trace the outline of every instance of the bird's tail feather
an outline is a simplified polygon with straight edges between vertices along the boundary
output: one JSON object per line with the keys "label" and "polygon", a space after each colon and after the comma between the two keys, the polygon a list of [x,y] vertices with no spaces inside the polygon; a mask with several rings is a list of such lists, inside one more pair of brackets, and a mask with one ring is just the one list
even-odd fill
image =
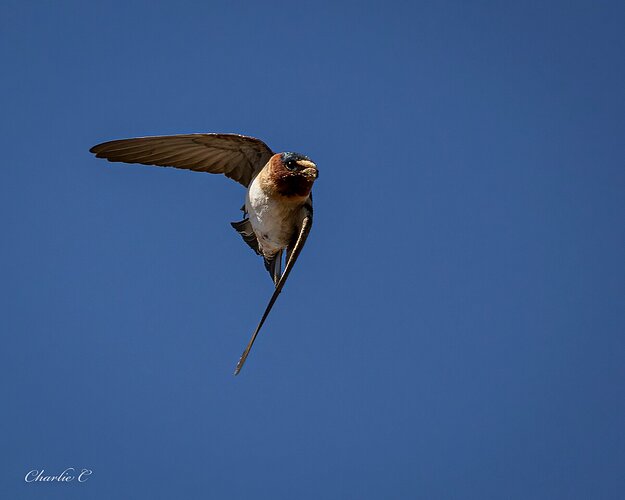
{"label": "bird's tail feather", "polygon": [[282,262],[283,250],[281,250],[271,258],[264,258],[265,266],[271,277],[276,287],[278,283],[282,274]]}

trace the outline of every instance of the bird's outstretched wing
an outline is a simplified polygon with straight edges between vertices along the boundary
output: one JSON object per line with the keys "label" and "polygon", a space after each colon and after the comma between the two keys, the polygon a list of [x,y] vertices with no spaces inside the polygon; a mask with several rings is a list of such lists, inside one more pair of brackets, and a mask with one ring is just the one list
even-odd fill
{"label": "bird's outstretched wing", "polygon": [[105,158],[113,162],[138,163],[148,165],[166,166],[225,175],[247,187],[258,171],[262,169],[274,152],[263,142],[256,138],[235,134],[207,134],[193,134],[145,137],[110,141],[94,146],[89,150],[99,158]]}
{"label": "bird's outstretched wing", "polygon": [[236,367],[234,374],[238,376],[247,358],[256,338],[284,285],[305,243],[312,226],[312,205],[305,207],[307,212],[303,219],[297,240],[287,251],[288,259],[283,273],[280,279],[277,283],[274,291],[261,319],[254,332]]}

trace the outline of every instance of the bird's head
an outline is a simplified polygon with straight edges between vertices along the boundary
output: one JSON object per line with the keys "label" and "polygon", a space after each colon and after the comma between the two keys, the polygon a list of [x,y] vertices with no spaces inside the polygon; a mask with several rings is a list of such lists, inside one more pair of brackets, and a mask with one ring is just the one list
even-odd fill
{"label": "bird's head", "polygon": [[291,174],[304,176],[308,178],[312,178],[313,182],[318,176],[318,170],[316,164],[310,160],[310,158],[301,154],[293,152],[284,152],[279,155],[282,166]]}
{"label": "bird's head", "polygon": [[316,165],[308,156],[293,152],[283,152],[273,156],[269,163],[269,176],[276,191],[280,196],[294,198],[304,197],[308,196],[312,188],[314,182],[318,177],[318,170]]}

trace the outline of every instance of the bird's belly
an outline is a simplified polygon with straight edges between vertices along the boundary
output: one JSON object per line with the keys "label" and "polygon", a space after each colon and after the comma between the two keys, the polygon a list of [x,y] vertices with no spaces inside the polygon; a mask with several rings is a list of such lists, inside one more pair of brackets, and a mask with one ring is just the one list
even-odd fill
{"label": "bird's belly", "polygon": [[254,181],[248,192],[246,207],[251,225],[257,238],[261,252],[266,256],[273,256],[279,251],[286,248],[293,238],[295,227],[295,216],[298,208],[266,195]]}

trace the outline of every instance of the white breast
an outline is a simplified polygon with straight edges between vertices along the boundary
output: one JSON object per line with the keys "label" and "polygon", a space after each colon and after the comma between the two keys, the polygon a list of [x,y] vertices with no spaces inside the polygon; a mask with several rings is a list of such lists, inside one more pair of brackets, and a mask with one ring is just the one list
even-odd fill
{"label": "white breast", "polygon": [[295,231],[296,213],[300,210],[299,206],[268,196],[260,187],[259,177],[255,178],[249,188],[246,200],[246,208],[250,222],[258,240],[261,252],[266,256],[270,256],[287,247],[291,240]]}

